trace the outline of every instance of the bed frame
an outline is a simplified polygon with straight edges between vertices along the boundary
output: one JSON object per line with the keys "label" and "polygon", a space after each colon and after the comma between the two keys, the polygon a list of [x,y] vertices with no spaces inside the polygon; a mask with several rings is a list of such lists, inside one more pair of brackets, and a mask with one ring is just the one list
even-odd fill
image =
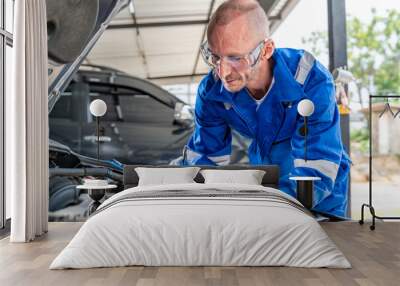
{"label": "bed frame", "polygon": [[[258,165],[254,166],[248,165],[237,165],[215,166],[206,166],[196,166],[202,169],[210,169],[233,170],[242,170],[251,169],[262,170],[266,171],[262,181],[262,185],[268,187],[278,188],[279,182],[279,166],[275,165]],[[135,170],[136,167],[142,167],[165,168],[184,168],[183,166],[163,165],[151,166],[153,165],[125,165],[123,172],[123,180],[124,190],[138,185],[139,178]],[[198,173],[194,180],[199,183],[204,183],[204,179],[200,173]]]}

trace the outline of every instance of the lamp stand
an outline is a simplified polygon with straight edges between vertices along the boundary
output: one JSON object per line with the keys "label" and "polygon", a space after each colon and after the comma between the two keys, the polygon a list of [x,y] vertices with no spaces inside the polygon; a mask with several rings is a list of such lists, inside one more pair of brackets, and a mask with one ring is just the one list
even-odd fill
{"label": "lamp stand", "polygon": [[304,157],[305,161],[307,161],[307,137],[308,131],[307,122],[307,118],[305,115],[304,120],[304,136],[305,142],[304,140],[305,145],[304,146],[305,150]]}
{"label": "lamp stand", "polygon": [[96,116],[96,123],[97,139],[97,160],[99,160],[99,117]]}

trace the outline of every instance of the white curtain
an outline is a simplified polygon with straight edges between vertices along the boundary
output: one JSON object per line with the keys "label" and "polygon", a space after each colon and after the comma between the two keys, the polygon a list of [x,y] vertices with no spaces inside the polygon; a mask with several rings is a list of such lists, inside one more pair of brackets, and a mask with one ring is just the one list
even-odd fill
{"label": "white curtain", "polygon": [[14,57],[12,91],[11,95],[7,95],[6,102],[6,187],[11,189],[11,233],[10,242],[27,242],[32,240],[46,232],[48,228],[48,107],[47,53],[47,33],[46,0],[17,0],[15,4],[14,40],[13,57]]}

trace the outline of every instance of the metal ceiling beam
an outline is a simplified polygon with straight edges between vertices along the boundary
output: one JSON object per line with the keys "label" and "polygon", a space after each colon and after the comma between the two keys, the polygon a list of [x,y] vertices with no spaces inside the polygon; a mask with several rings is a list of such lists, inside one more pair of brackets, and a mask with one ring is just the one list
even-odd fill
{"label": "metal ceiling beam", "polygon": [[257,2],[259,2],[262,8],[263,8],[267,15],[268,15],[268,13],[277,1],[275,0],[260,0]]}
{"label": "metal ceiling beam", "polygon": [[[204,20],[196,20],[180,21],[158,22],[138,23],[116,24],[108,26],[107,29],[120,29],[139,28],[153,28],[164,27],[179,26],[200,25],[207,25],[209,21],[210,20],[206,19]],[[281,17],[277,16],[279,17],[270,17],[269,20],[272,21],[276,21],[281,20]]]}
{"label": "metal ceiling beam", "polygon": [[197,74],[189,74],[185,75],[185,74],[180,75],[168,76],[155,77],[149,78],[147,79],[154,83],[159,85],[180,84],[196,83],[201,81],[207,73],[199,73]]}
{"label": "metal ceiling beam", "polygon": [[[117,24],[109,25],[106,29],[118,29],[141,28],[148,28],[167,27],[176,26],[199,25],[207,25],[209,21],[209,15],[207,19],[199,20],[173,21],[153,22],[149,22],[141,23],[137,21],[133,23],[121,24]],[[272,33],[278,28],[281,23],[297,4],[300,0],[288,0],[279,15],[273,17],[269,17],[270,23],[271,21],[270,27]],[[279,0],[259,0],[260,4],[268,16],[268,14],[273,7],[277,4]]]}
{"label": "metal ceiling beam", "polygon": [[[176,26],[205,25],[201,39],[202,43],[205,39],[207,26],[213,10],[214,10],[215,0],[210,0],[210,4],[208,14],[206,19],[200,20],[171,21],[159,22],[150,22],[140,23],[137,18],[133,14],[133,23],[119,24],[109,25],[107,29],[136,29],[136,32],[140,34],[139,29],[148,28],[171,27]],[[297,4],[300,0],[288,0],[287,2],[278,15],[274,17],[269,17],[271,33],[273,33]],[[179,75],[168,77],[150,77],[147,72],[147,78],[151,80],[175,79],[187,78],[192,76],[196,77],[201,76],[196,74],[196,70],[198,66],[200,58],[200,48],[196,55],[196,56],[192,72],[192,74],[184,75]],[[267,14],[277,5],[280,0],[259,0],[260,4]]]}
{"label": "metal ceiling beam", "polygon": [[111,25],[106,29],[116,29],[137,28],[147,28],[164,27],[177,26],[198,25],[203,25],[208,24],[208,19],[203,19],[205,20],[198,20],[180,21],[160,22],[139,23],[138,22],[134,23],[124,24],[117,24]]}
{"label": "metal ceiling beam", "polygon": [[199,76],[204,76],[208,73],[198,73],[196,74],[185,74],[177,75],[165,76],[147,77],[148,80],[157,80],[166,79],[183,78],[187,78]]}
{"label": "metal ceiling beam", "polygon": [[301,0],[288,0],[288,1],[284,6],[277,16],[273,17],[269,17],[270,23],[270,33],[273,34],[278,28],[282,23],[288,16],[296,6],[299,2]]}

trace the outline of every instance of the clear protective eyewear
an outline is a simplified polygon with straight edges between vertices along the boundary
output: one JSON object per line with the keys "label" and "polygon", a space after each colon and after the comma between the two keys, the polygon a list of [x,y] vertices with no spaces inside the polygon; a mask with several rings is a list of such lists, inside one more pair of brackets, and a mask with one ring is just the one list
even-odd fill
{"label": "clear protective eyewear", "polygon": [[215,69],[221,62],[223,60],[232,67],[238,70],[243,70],[254,67],[258,62],[261,57],[261,52],[265,44],[266,40],[263,40],[252,50],[246,55],[232,56],[220,56],[212,53],[208,46],[207,41],[202,44],[200,50],[201,48],[201,53],[204,60],[211,68]]}

